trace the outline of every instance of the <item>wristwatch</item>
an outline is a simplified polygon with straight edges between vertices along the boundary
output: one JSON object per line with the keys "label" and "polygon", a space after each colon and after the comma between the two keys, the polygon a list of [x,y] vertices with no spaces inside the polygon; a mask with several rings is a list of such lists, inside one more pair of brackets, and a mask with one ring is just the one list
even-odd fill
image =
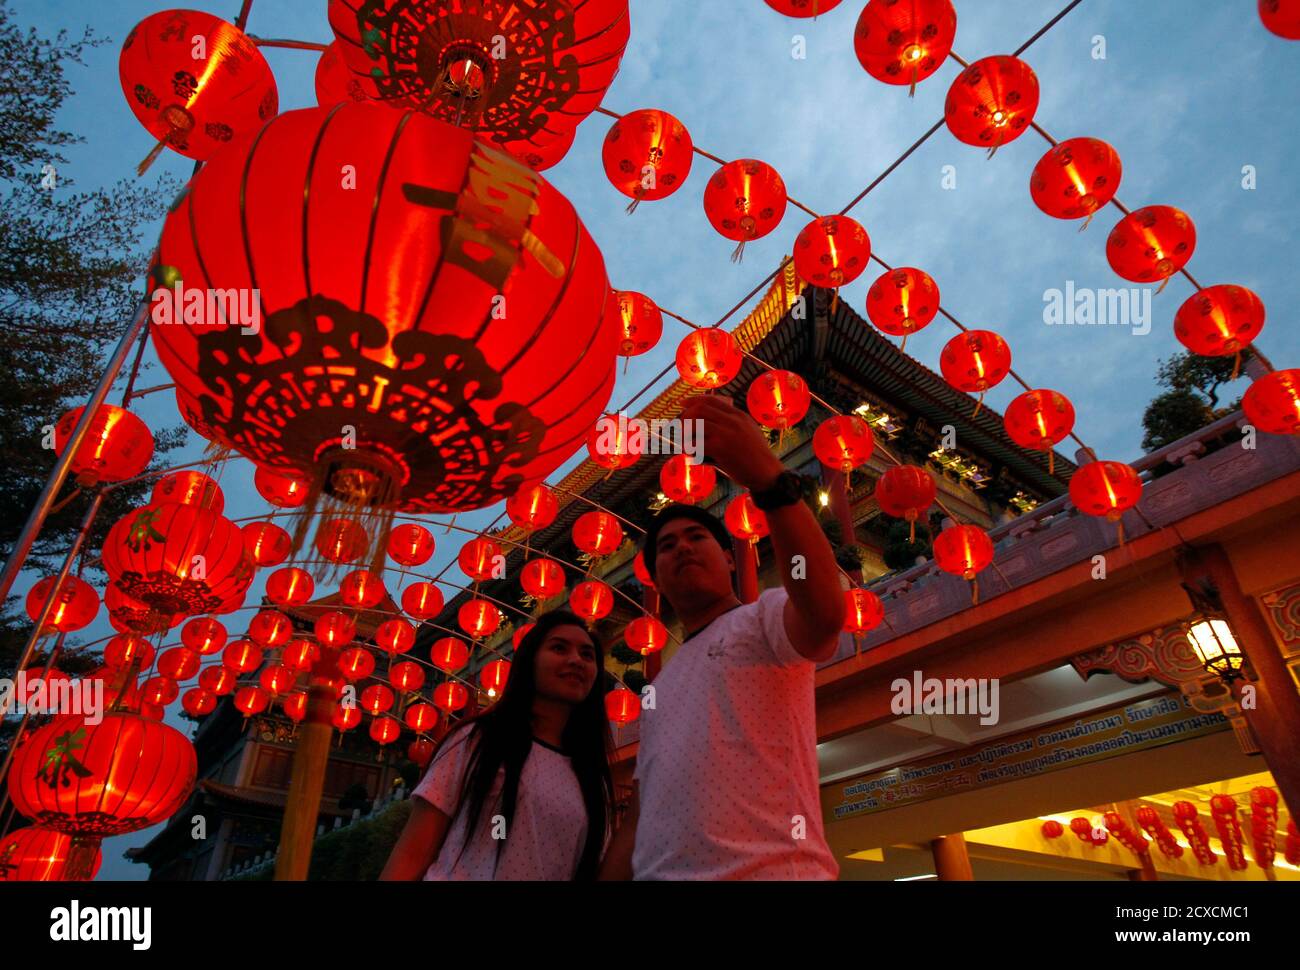
{"label": "wristwatch", "polygon": [[772,485],[765,489],[752,491],[751,497],[756,507],[763,512],[794,504],[802,499],[804,490],[804,477],[787,469],[779,474]]}

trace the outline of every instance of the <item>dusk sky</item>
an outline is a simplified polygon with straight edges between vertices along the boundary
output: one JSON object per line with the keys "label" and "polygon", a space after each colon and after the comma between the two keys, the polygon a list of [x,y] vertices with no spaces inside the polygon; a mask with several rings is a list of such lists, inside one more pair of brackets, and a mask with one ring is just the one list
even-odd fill
{"label": "dusk sky", "polygon": [[[1300,85],[1300,45],[1271,35],[1260,25],[1254,0],[1086,0],[1023,55],[1040,78],[1041,104],[1035,120],[1059,140],[1087,134],[1111,142],[1124,162],[1119,197],[1130,209],[1152,204],[1177,205],[1196,222],[1197,247],[1188,269],[1202,284],[1237,283],[1256,291],[1268,310],[1259,345],[1278,368],[1297,366],[1300,344],[1294,317],[1300,294],[1293,219],[1300,209],[1295,108]],[[1179,275],[1153,300],[1149,333],[1122,326],[1049,327],[1044,321],[1044,292],[1052,289],[1129,287],[1105,262],[1105,238],[1121,214],[1112,206],[1101,211],[1088,229],[1044,215],[1030,200],[1028,175],[1049,145],[1031,131],[990,158],[941,129],[851,212],[870,233],[874,251],[890,265],[922,267],[939,283],[943,306],[967,326],[998,330],[1011,343],[1016,371],[1032,385],[1065,392],[1078,409],[1077,433],[1105,459],[1133,460],[1141,456],[1141,414],[1155,393],[1156,362],[1182,349],[1172,335],[1172,317],[1194,288]],[[907,90],[868,77],[853,54],[852,34],[863,0],[847,0],[814,22],[786,19],[758,0],[632,0],[632,34],[621,69],[603,104],[615,112],[662,107],[682,119],[697,145],[722,158],[759,157],[777,168],[793,197],[819,212],[837,212],[942,115],[945,95],[961,68],[950,60],[909,99]],[[729,261],[733,245],[710,228],[700,202],[713,163],[697,155],[688,184],[668,200],[643,204],[632,216],[603,175],[599,149],[611,120],[595,114],[584,123],[567,158],[545,175],[571,200],[602,250],[613,286],[647,293],[659,304],[700,324],[712,324],[778,264],[810,217],[791,206],[777,232],[747,247],[741,264]],[[133,117],[118,85],[117,52],[133,24],[161,8],[156,0],[10,0],[16,22],[50,34],[62,28],[79,37],[86,24],[107,41],[68,72],[75,91],[60,121],[86,141],[67,150],[67,174],[84,190],[129,177],[154,142]],[[967,60],[1014,51],[1065,5],[1066,0],[959,0],[955,51]],[[255,0],[248,29],[257,36],[330,42],[325,0]],[[279,86],[281,111],[314,105],[314,51],[267,50]],[[609,409],[616,410],[667,364],[686,328],[668,318],[660,346],[622,370]],[[222,473],[228,517],[238,519],[267,510],[252,487],[252,464],[237,460]],[[939,350],[957,331],[942,318],[908,341],[907,352],[937,372]],[[122,850],[152,837],[149,831],[107,841],[102,878],[145,878],[148,869],[122,861]],[[140,412],[154,428],[179,424],[171,393],[139,401]],[[188,177],[194,163],[167,151],[144,180]],[[434,571],[453,561],[461,537],[436,529]],[[877,266],[840,294],[860,313]],[[234,20],[239,0],[193,0],[189,5]],[[485,528],[504,510],[499,506],[460,517],[461,525]],[[1000,410],[1019,389],[1008,380],[987,399]],[[145,386],[169,381],[150,350]],[[198,458],[205,443],[192,435],[176,463]],[[104,614],[82,639],[112,634]],[[798,35],[806,40],[807,59],[792,58]],[[1255,188],[1243,188],[1244,166],[1253,166]],[[943,188],[946,165],[955,168],[955,188]],[[1248,386],[1243,377],[1228,393],[1233,400]],[[260,603],[260,578],[246,601]]]}

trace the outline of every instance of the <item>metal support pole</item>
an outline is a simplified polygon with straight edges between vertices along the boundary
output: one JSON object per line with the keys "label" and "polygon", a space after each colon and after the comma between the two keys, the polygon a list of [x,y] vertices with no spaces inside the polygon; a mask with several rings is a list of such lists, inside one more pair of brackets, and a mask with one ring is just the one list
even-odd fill
{"label": "metal support pole", "polygon": [[148,303],[144,302],[110,358],[98,385],[92,394],[61,456],[57,460],[44,489],[29,517],[0,576],[0,604],[6,599],[54,503],[70,472],[72,459],[77,453],[86,437],[90,425],[120,372],[128,352],[148,318]]}

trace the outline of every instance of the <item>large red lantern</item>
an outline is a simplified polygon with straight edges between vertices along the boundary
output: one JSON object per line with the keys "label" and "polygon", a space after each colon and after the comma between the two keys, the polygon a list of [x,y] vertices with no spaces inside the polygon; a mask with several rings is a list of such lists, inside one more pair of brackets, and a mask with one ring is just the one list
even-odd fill
{"label": "large red lantern", "polygon": [[461,709],[468,703],[469,695],[468,691],[461,683],[449,681],[438,686],[434,691],[433,698],[435,706],[447,713],[451,713]]}
{"label": "large red lantern", "polygon": [[119,632],[131,632],[146,636],[162,633],[179,624],[185,617],[180,614],[164,614],[145,603],[122,592],[117,586],[110,583],[104,590],[104,605],[108,611],[111,625]]}
{"label": "large red lantern", "polygon": [[1279,434],[1300,434],[1300,367],[1272,372],[1255,380],[1247,390],[1243,398],[1243,408],[1248,421],[1259,430]]}
{"label": "large red lantern", "polygon": [[796,273],[810,285],[826,288],[838,288],[854,281],[863,273],[869,263],[871,247],[869,235],[859,222],[843,214],[816,218],[801,231],[795,241],[793,256]]}
{"label": "large red lantern", "polygon": [[225,647],[222,654],[222,665],[237,674],[247,673],[257,669],[261,664],[264,657],[264,649],[252,639],[239,639],[232,642]]}
{"label": "large red lantern", "polygon": [[667,643],[669,634],[666,626],[655,617],[646,615],[637,618],[629,622],[624,632],[624,639],[628,647],[645,656],[663,649]]}
{"label": "large red lantern", "polygon": [[497,660],[486,664],[480,672],[480,683],[483,689],[487,692],[489,697],[496,697],[503,691],[508,680],[511,667],[511,662],[507,660]]}
{"label": "large red lantern", "polygon": [[482,140],[517,151],[545,146],[569,133],[598,106],[618,70],[630,30],[629,0],[563,0],[523,6],[504,0],[331,0],[328,17],[349,68],[375,88],[372,96],[392,105],[417,110],[473,131]]}
{"label": "large red lantern", "polygon": [[742,258],[745,243],[764,237],[775,229],[783,219],[788,199],[785,185],[779,173],[767,163],[754,159],[739,159],[725,164],[708,180],[704,194],[704,209],[711,225],[723,237],[739,243],[731,258],[736,261]]}
{"label": "large red lantern", "polygon": [[559,562],[547,557],[541,557],[525,563],[520,572],[520,585],[528,595],[540,600],[544,600],[562,593],[565,588],[565,576],[563,568]]}
{"label": "large red lantern", "polygon": [[313,641],[303,638],[296,638],[285,645],[281,655],[282,660],[285,665],[298,672],[307,672],[311,670],[320,656],[319,646]]}
{"label": "large red lantern", "polygon": [[645,565],[643,551],[639,550],[633,557],[633,570],[636,580],[646,587],[654,588],[654,583]]}
{"label": "large red lantern", "polygon": [[238,674],[223,665],[206,667],[199,674],[199,686],[218,696],[223,696],[231,693],[235,689],[238,679]]}
{"label": "large red lantern", "polygon": [[314,592],[315,584],[310,574],[302,569],[294,567],[286,567],[277,570],[268,577],[265,586],[265,595],[274,604],[281,607],[300,606],[309,602]]}
{"label": "large red lantern", "polygon": [[693,462],[688,455],[678,454],[670,457],[660,469],[660,483],[662,491],[672,501],[685,504],[695,504],[707,498],[716,488],[717,474],[713,466],[699,462]]}
{"label": "large red lantern", "polygon": [[353,562],[360,558],[367,550],[369,539],[364,527],[352,519],[340,518],[328,520],[322,523],[317,532],[314,543],[316,549],[322,558],[330,562],[345,564]]}
{"label": "large red lantern", "polygon": [[371,723],[369,733],[371,739],[382,746],[397,740],[401,732],[401,726],[393,717],[385,715],[374,719]]}
{"label": "large red lantern", "polygon": [[623,469],[635,464],[645,449],[644,435],[635,430],[629,430],[628,424],[614,415],[608,414],[601,416],[588,434],[587,447],[590,460],[598,466],[614,471]]}
{"label": "large red lantern", "polygon": [[845,603],[846,609],[844,629],[856,637],[875,629],[884,620],[884,608],[878,596],[872,591],[860,587],[845,591]]}
{"label": "large red lantern", "polygon": [[307,693],[300,691],[296,691],[278,698],[281,708],[285,715],[295,722],[300,722],[305,719],[309,699]]}
{"label": "large red lantern", "polygon": [[347,614],[341,611],[328,611],[321,614],[315,621],[314,630],[317,641],[323,645],[330,647],[342,647],[352,642],[356,632],[355,621]]}
{"label": "large red lantern", "polygon": [[160,144],[139,168],[142,174],[165,145],[190,158],[206,161],[235,138],[255,132],[278,111],[278,95],[274,75],[260,50],[241,29],[209,13],[191,10],[167,10],[150,15],[134,27],[123,44],[119,62],[120,83],[133,114]]}
{"label": "large red lantern", "polygon": [[633,291],[614,291],[612,295],[612,308],[619,333],[618,353],[627,358],[644,354],[657,344],[663,332],[663,314],[653,300],[641,293]]}
{"label": "large red lantern", "polygon": [[284,562],[292,550],[292,541],[288,532],[281,527],[271,522],[249,522],[242,527],[244,541],[249,557],[256,566],[261,567],[277,566]]}
{"label": "large red lantern", "polygon": [[580,550],[594,557],[606,556],[614,552],[623,541],[623,530],[618,518],[612,513],[597,509],[585,513],[576,519],[572,528],[573,541]]}
{"label": "large red lantern", "polygon": [[431,582],[417,582],[406,588],[402,594],[402,609],[415,620],[427,620],[435,618],[444,609],[444,598],[439,588]]}
{"label": "large red lantern", "polygon": [[493,505],[527,481],[540,481],[563,462],[602,409],[612,391],[617,334],[605,326],[604,306],[609,289],[602,256],[569,202],[539,176],[460,129],[424,115],[400,112],[371,102],[288,112],[204,165],[165,222],[153,275],[155,284],[260,293],[258,331],[214,318],[183,327],[154,326],[155,347],[173,379],[199,401],[203,418],[221,443],[270,468],[311,469],[325,495],[345,505],[391,508],[406,512],[452,512]]}
{"label": "large red lantern", "polygon": [[480,582],[493,578],[499,578],[504,565],[504,558],[499,545],[491,539],[481,535],[465,543],[458,552],[457,560],[463,572],[472,580]]}
{"label": "large red lantern", "polygon": [[806,415],[811,403],[811,392],[805,380],[799,375],[789,370],[769,369],[757,376],[749,386],[746,397],[747,410],[757,422],[767,427],[784,431],[798,424]]}
{"label": "large red lantern", "polygon": [[1129,464],[1113,461],[1093,461],[1079,467],[1071,478],[1069,489],[1071,502],[1083,513],[1094,516],[1104,517],[1111,521],[1118,521],[1124,512],[1136,506],[1142,495],[1142,484],[1138,474]]}
{"label": "large red lantern", "polygon": [[737,376],[743,363],[743,354],[733,335],[719,328],[711,327],[694,330],[683,339],[677,349],[675,359],[678,371],[683,381],[693,387],[706,390],[716,389],[728,383]]}
{"label": "large red lantern", "polygon": [[1047,215],[1060,219],[1090,218],[1116,195],[1122,175],[1122,163],[1114,148],[1101,139],[1078,137],[1058,143],[1041,158],[1031,173],[1030,188],[1032,200]]}
{"label": "large red lantern", "polygon": [[203,473],[192,470],[182,470],[167,474],[158,480],[154,487],[151,500],[152,504],[172,503],[195,506],[206,509],[218,515],[222,513],[224,506],[224,496],[217,482]]}
{"label": "large red lantern", "polygon": [[407,621],[399,617],[393,617],[380,624],[375,633],[375,641],[378,646],[390,654],[400,654],[408,652],[414,644],[415,638],[415,628]]}
{"label": "large red lantern", "polygon": [[479,638],[489,636],[499,628],[501,620],[500,612],[496,606],[487,600],[479,598],[470,598],[458,609],[458,622],[461,628],[473,638]]}
{"label": "large red lantern", "polygon": [[371,79],[353,73],[344,60],[341,48],[343,42],[335,40],[321,53],[314,75],[314,87],[318,106],[327,107],[346,101],[363,101],[374,98],[377,92]]}
{"label": "large red lantern", "polygon": [[954,525],[942,531],[934,540],[933,549],[936,564],[944,571],[970,580],[991,563],[994,556],[993,543],[984,530],[975,525]]}
{"label": "large red lantern", "polygon": [[[95,589],[88,583],[76,576],[68,574],[53,595],[54,602],[42,628],[42,633],[54,631],[67,633],[82,629],[93,621],[99,609],[100,601]],[[35,622],[51,596],[57,576],[47,576],[36,583],[27,594],[25,606],[29,617]]]}
{"label": "large red lantern", "polygon": [[643,201],[655,201],[669,196],[685,183],[693,162],[693,144],[689,133],[679,120],[667,112],[656,109],[643,109],[628,113],[614,123],[605,138],[602,150],[602,163],[609,181],[619,192],[633,200],[627,208],[630,213]]}
{"label": "large red lantern", "polygon": [[72,853],[73,837],[53,829],[36,826],[16,828],[0,840],[0,881],[54,881],[93,880],[102,862],[102,853],[97,844],[86,871],[69,876],[68,860]]}
{"label": "large red lantern", "polygon": [[373,716],[383,713],[391,709],[395,700],[394,692],[387,686],[380,684],[372,684],[361,692],[359,700],[362,709]]}
{"label": "large red lantern", "polygon": [[210,713],[215,709],[218,699],[216,695],[202,687],[194,687],[186,691],[182,696],[181,701],[183,710],[192,717],[201,717]]}
{"label": "large red lantern", "polygon": [[813,436],[813,450],[819,461],[825,467],[846,473],[867,463],[874,449],[874,439],[868,423],[860,415],[834,415],[818,425]]}
{"label": "large red lantern", "polygon": [[950,87],[945,104],[945,120],[949,129],[956,138],[966,144],[988,148],[991,152],[1019,137],[1029,126],[1039,105],[1039,84],[1034,71],[1022,60],[1012,56],[996,55],[976,60],[960,74]]}
{"label": "large red lantern", "polygon": [[911,525],[909,542],[915,540],[915,525],[918,519],[924,516],[936,499],[937,487],[933,477],[925,468],[909,465],[900,465],[886,470],[877,481],[874,492],[874,497],[881,511],[888,515],[908,521]]}
{"label": "large red lantern", "polygon": [[446,673],[453,674],[462,669],[469,660],[469,651],[465,642],[455,637],[444,637],[435,641],[430,647],[430,659],[434,666]]}
{"label": "large red lantern", "polygon": [[338,661],[338,670],[340,675],[349,682],[354,682],[366,679],[374,672],[376,664],[374,656],[367,648],[355,646],[344,650],[340,653]]}
{"label": "large red lantern", "polygon": [[254,485],[259,494],[270,504],[278,508],[289,509],[301,507],[309,499],[310,479],[290,469],[273,470],[258,466],[254,474]]}
{"label": "large red lantern", "polygon": [[541,483],[519,489],[506,503],[507,515],[516,526],[529,533],[547,527],[554,521],[559,509],[558,501],[553,490]]}
{"label": "large red lantern", "polygon": [[1300,40],[1300,0],[1258,0],[1258,13],[1263,24],[1269,31],[1282,38],[1292,40]]}
{"label": "large red lantern", "polygon": [[914,86],[936,72],[951,52],[956,30],[956,13],[950,0],[869,0],[859,16],[854,35],[855,52],[864,69],[874,78],[889,84]]}
{"label": "large red lantern", "polygon": [[1016,397],[1008,406],[1004,414],[1004,426],[1010,438],[1023,448],[1046,451],[1049,457],[1049,473],[1054,472],[1054,446],[1070,434],[1075,423],[1075,411],[1069,399],[1061,393],[1047,389],[1029,390]]}
{"label": "large red lantern", "polygon": [[153,646],[145,639],[127,634],[122,634],[112,638],[105,646],[103,654],[103,663],[106,669],[115,670],[135,664],[137,670],[146,670],[152,665],[155,654]]}
{"label": "large red lantern", "polygon": [[240,688],[234,692],[233,705],[246,718],[251,717],[266,710],[272,699],[271,693],[263,686],[249,686]]}
{"label": "large red lantern", "polygon": [[[102,403],[91,420],[80,446],[71,461],[70,468],[82,485],[91,486],[101,482],[119,482],[136,476],[144,471],[153,456],[154,442],[148,427],[139,417],[123,408]],[[85,408],[79,407],[64,414],[54,428],[54,445],[57,456],[62,457]]]}
{"label": "large red lantern", "polygon": [[389,534],[387,549],[389,557],[401,565],[409,568],[421,565],[428,561],[435,550],[435,541],[431,533],[422,526],[414,523],[405,523],[394,528]]}
{"label": "large red lantern", "polygon": [[794,18],[813,18],[834,8],[839,4],[842,0],[765,0],[768,6],[779,13]]}
{"label": "large red lantern", "polygon": [[1185,266],[1193,254],[1196,243],[1196,234],[1193,222],[1184,212],[1171,206],[1153,205],[1132,211],[1124,216],[1111,232],[1106,243],[1107,260],[1114,271],[1123,278],[1138,283],[1165,281]]}
{"label": "large red lantern", "polygon": [[157,669],[159,674],[176,682],[188,680],[194,677],[199,673],[201,662],[201,656],[198,652],[182,646],[168,649],[159,656]]}
{"label": "large red lantern", "polygon": [[518,651],[523,640],[536,625],[534,622],[529,622],[515,629],[512,635],[512,645],[515,650]]}
{"label": "large red lantern", "polygon": [[1247,288],[1229,284],[1220,284],[1203,288],[1187,299],[1177,312],[1174,322],[1174,336],[1193,353],[1209,356],[1225,356],[1239,353],[1253,342],[1261,331],[1265,321],[1265,308],[1258,296]]}
{"label": "large red lantern", "polygon": [[248,637],[263,647],[275,647],[287,643],[294,633],[292,623],[287,615],[277,610],[267,609],[258,612],[249,623]]}
{"label": "large red lantern", "polygon": [[194,506],[167,504],[147,506],[123,517],[110,529],[103,548],[103,567],[121,591],[165,615],[192,615],[213,612],[231,597],[245,593],[255,573],[239,528],[223,517]]}
{"label": "large red lantern", "polygon": [[386,590],[382,579],[365,569],[352,572],[342,579],[339,589],[339,598],[344,605],[359,609],[370,609],[378,605],[386,596]]}
{"label": "large red lantern", "polygon": [[410,760],[422,768],[426,767],[431,760],[436,750],[436,745],[427,738],[418,738],[410,743],[407,748],[407,755]]}
{"label": "large red lantern", "polygon": [[587,580],[577,584],[571,594],[569,601],[573,612],[587,621],[589,625],[609,615],[614,606],[614,592],[608,584],[598,580]]}
{"label": "large red lantern", "polygon": [[412,661],[401,661],[390,666],[389,673],[389,678],[394,687],[403,691],[418,691],[423,685],[425,681],[425,673],[420,665]]}
{"label": "large red lantern", "polygon": [[934,280],[922,270],[906,267],[888,271],[877,278],[869,289],[866,304],[867,316],[877,328],[888,334],[902,337],[904,350],[907,336],[920,330],[933,321],[940,307],[940,291]]}
{"label": "large red lantern", "polygon": [[945,346],[940,356],[940,368],[945,380],[953,387],[966,393],[978,393],[980,397],[974,413],[979,411],[985,392],[999,383],[1009,374],[1011,367],[1011,351],[1005,340],[997,332],[986,330],[967,330],[952,338]]}
{"label": "large red lantern", "polygon": [[620,686],[608,692],[604,698],[604,704],[607,717],[610,721],[620,725],[636,720],[640,711],[640,705],[638,696],[627,688]]}
{"label": "large red lantern", "polygon": [[425,703],[418,703],[408,707],[403,716],[404,722],[408,728],[419,733],[426,733],[432,730],[439,721],[437,708]]}
{"label": "large red lantern", "polygon": [[273,699],[292,690],[296,683],[298,671],[284,664],[272,664],[263,669],[259,675],[259,683]]}
{"label": "large red lantern", "polygon": [[362,716],[360,709],[354,706],[345,706],[340,703],[336,705],[331,717],[331,721],[334,727],[341,732],[351,731],[361,722]]}

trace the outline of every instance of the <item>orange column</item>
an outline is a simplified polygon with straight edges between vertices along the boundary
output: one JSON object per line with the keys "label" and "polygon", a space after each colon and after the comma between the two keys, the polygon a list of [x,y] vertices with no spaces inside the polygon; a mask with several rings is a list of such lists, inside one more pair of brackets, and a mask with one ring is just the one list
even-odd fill
{"label": "orange column", "polygon": [[757,555],[755,547],[750,541],[733,537],[733,555],[736,565],[737,575],[738,597],[742,603],[752,603],[758,598]]}
{"label": "orange column", "polygon": [[337,676],[338,649],[322,645],[318,659],[313,667],[308,693],[308,705],[294,754],[275,870],[276,881],[303,881],[307,878],[333,732],[332,717],[334,702],[332,678]]}
{"label": "orange column", "polygon": [[[845,547],[858,544],[853,521],[848,489],[848,476],[841,471],[829,469],[823,465],[821,475],[822,482],[829,495],[829,506],[841,528],[841,545]],[[855,582],[862,582],[863,578],[861,569],[847,571]]]}
{"label": "orange column", "polygon": [[938,879],[942,881],[973,881],[973,874],[966,844],[962,832],[933,839],[930,844]]}

